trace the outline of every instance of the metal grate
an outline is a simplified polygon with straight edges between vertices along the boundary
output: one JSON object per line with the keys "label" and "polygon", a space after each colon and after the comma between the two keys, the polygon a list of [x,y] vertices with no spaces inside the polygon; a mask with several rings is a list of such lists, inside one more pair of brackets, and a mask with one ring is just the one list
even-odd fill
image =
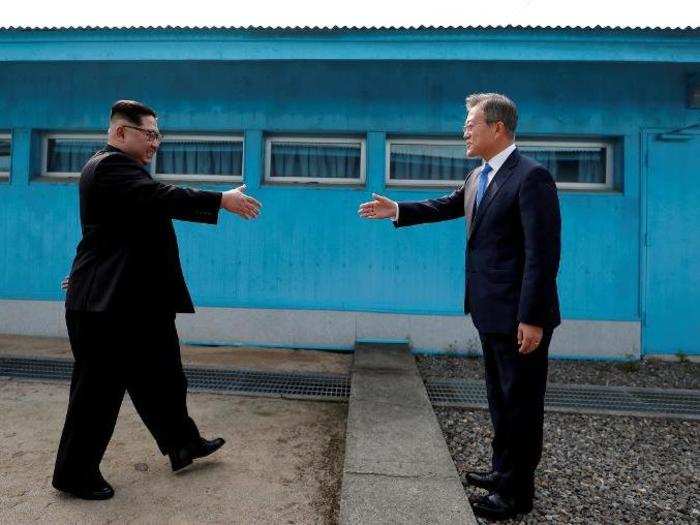
{"label": "metal grate", "polygon": [[0,357],[0,376],[39,379],[44,379],[63,380],[70,379],[73,366],[72,362],[64,360],[51,359],[18,358],[4,357]]}
{"label": "metal grate", "polygon": [[[561,385],[553,384],[548,386],[545,398],[545,409],[555,411],[590,412],[638,415],[660,415],[692,419],[700,419],[700,391],[696,392],[687,390],[664,390],[578,385]],[[426,386],[431,402],[436,406],[460,406],[485,408],[487,404],[486,390],[484,382],[453,379],[426,379]]]}
{"label": "metal grate", "polygon": [[[616,387],[553,384],[548,386],[545,401],[546,410],[559,411],[625,414],[636,415],[659,415],[689,419],[700,419],[700,392],[685,390],[662,390]],[[190,390],[230,393],[234,394],[334,401],[347,401],[350,393],[350,377],[344,375],[261,372],[250,370],[232,370],[185,367]],[[431,402],[436,406],[455,406],[484,408],[488,405],[484,382],[453,379],[427,379],[426,386]],[[67,380],[71,378],[72,362],[66,360],[0,357],[0,376],[34,379]]]}
{"label": "metal grate", "polygon": [[[321,400],[328,401],[346,401],[350,393],[350,377],[345,375],[264,372],[248,370],[231,370],[191,367],[184,368],[190,390],[234,393],[235,394]],[[35,359],[0,357],[0,376],[34,379],[61,380],[70,379],[73,366],[71,361],[52,359]]]}
{"label": "metal grate", "polygon": [[350,396],[350,377],[341,375],[260,372],[249,370],[228,370],[197,368],[184,368],[191,389],[257,395],[280,395],[287,398],[312,399],[344,401]]}

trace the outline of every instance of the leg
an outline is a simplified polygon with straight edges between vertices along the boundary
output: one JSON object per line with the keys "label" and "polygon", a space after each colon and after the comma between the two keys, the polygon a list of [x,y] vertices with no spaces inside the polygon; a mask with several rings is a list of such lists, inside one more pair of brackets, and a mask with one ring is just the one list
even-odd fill
{"label": "leg", "polygon": [[182,447],[201,438],[193,420],[189,417],[186,404],[187,384],[181,361],[179,342],[174,320],[174,314],[159,314],[144,321],[133,321],[142,325],[138,332],[145,336],[130,346],[129,353],[132,365],[127,382],[127,390],[140,416],[155,439],[161,452],[165,454],[174,447]]}
{"label": "leg", "polygon": [[492,451],[492,470],[495,472],[501,472],[503,468],[502,461],[505,440],[503,415],[504,417],[504,395],[501,387],[501,383],[497,357],[498,345],[493,343],[493,334],[480,334],[484,359],[486,384],[488,405],[493,429],[493,436],[491,441]]}
{"label": "leg", "polygon": [[109,333],[110,324],[103,314],[98,313],[66,311],[66,319],[70,342],[75,361],[71,382],[68,408],[58,450],[53,479],[54,486],[62,487],[90,483],[100,478],[99,466],[114,429],[124,393],[124,386],[114,365],[115,350],[109,344],[114,340]]}
{"label": "leg", "polygon": [[518,352],[517,338],[516,334],[499,336],[493,339],[497,348],[495,354],[500,376],[500,383],[503,394],[503,434],[504,438],[502,459],[503,467],[501,479],[498,490],[500,494],[522,502],[530,503],[534,496],[534,474],[541,457],[543,436],[544,398],[546,388],[548,349],[553,332],[549,331],[544,333],[540,346],[530,354],[524,356]]}

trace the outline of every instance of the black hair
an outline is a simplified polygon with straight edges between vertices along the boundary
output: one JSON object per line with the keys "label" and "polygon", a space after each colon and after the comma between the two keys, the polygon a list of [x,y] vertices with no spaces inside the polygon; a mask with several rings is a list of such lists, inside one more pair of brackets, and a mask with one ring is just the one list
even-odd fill
{"label": "black hair", "polygon": [[157,116],[154,110],[140,102],[132,100],[119,100],[113,104],[111,108],[110,119],[111,120],[116,116],[120,116],[132,123],[139,126],[142,124],[142,117],[147,116],[152,116],[157,119]]}

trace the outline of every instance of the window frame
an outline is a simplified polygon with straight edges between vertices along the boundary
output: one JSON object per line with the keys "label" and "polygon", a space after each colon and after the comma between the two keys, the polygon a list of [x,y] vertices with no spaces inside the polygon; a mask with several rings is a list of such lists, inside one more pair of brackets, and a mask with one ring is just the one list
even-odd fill
{"label": "window frame", "polygon": [[[614,140],[606,140],[525,138],[521,140],[515,139],[516,146],[527,155],[527,151],[523,149],[528,147],[555,148],[562,150],[573,148],[603,148],[605,152],[605,183],[569,182],[556,182],[557,188],[564,190],[583,190],[610,191],[614,190],[615,177],[613,172],[615,164],[615,149],[616,145]],[[464,147],[464,142],[457,139],[440,139],[427,137],[423,138],[412,136],[407,138],[392,137],[386,138],[385,168],[385,183],[386,187],[408,188],[457,187],[465,181],[432,181],[410,180],[398,180],[390,178],[391,144],[450,145],[460,145]]]}
{"label": "window frame", "polygon": [[80,139],[91,140],[101,140],[105,146],[107,143],[107,134],[91,133],[56,133],[52,132],[43,134],[42,139],[42,148],[40,176],[43,178],[58,179],[80,179],[80,171],[76,172],[48,172],[48,142],[52,139],[61,139],[76,140]]}
{"label": "window frame", "polygon": [[[357,135],[333,135],[329,136],[294,134],[286,134],[284,135],[272,135],[265,137],[265,150],[263,183],[271,185],[293,185],[297,184],[304,185],[312,185],[335,186],[341,185],[362,186],[366,184],[366,137]],[[282,143],[360,145],[360,178],[352,178],[302,177],[274,177],[270,176],[271,166],[272,145],[277,142]]]}
{"label": "window frame", "polygon": [[193,142],[217,142],[240,143],[242,152],[241,167],[241,175],[189,174],[160,174],[156,171],[157,161],[157,157],[160,153],[160,149],[157,150],[151,162],[151,166],[150,173],[155,180],[166,182],[173,181],[218,182],[226,183],[231,182],[242,182],[244,178],[245,168],[245,139],[243,133],[227,135],[219,134],[168,133],[165,133],[160,145],[171,140],[185,140]]}
{"label": "window frame", "polygon": [[5,182],[9,181],[11,175],[12,167],[12,150],[13,146],[12,141],[12,133],[0,133],[0,140],[8,140],[10,143],[10,163],[8,171],[0,171],[0,181]]}
{"label": "window frame", "polygon": [[[564,190],[586,190],[609,191],[614,190],[614,179],[613,175],[614,165],[614,154],[615,144],[613,140],[574,140],[565,139],[559,140],[551,139],[526,139],[520,141],[516,140],[516,144],[518,148],[525,147],[536,147],[549,148],[554,147],[553,151],[574,148],[580,149],[585,147],[596,148],[603,148],[605,155],[605,182],[601,183],[579,182],[556,182],[557,188]],[[526,154],[527,150],[521,150]]]}
{"label": "window frame", "polygon": [[[422,138],[414,136],[406,138],[392,137],[386,139],[385,170],[385,186],[390,187],[427,188],[444,187],[459,187],[465,180],[413,180],[391,179],[391,148],[392,144],[454,146],[458,145],[462,147],[466,157],[466,146],[463,140],[456,139]],[[465,173],[465,179],[467,174]]]}

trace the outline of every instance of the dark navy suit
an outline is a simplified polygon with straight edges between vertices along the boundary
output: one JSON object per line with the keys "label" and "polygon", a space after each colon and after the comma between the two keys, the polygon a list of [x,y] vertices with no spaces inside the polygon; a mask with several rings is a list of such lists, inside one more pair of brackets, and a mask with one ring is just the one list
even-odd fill
{"label": "dark navy suit", "polygon": [[[494,430],[492,467],[502,475],[499,491],[516,499],[531,500],[534,494],[534,471],[541,457],[544,397],[546,385],[548,349],[553,330],[560,322],[556,277],[559,265],[561,220],[555,182],[544,167],[515,149],[495,174],[478,208],[475,204],[476,183],[480,167],[471,172],[462,186],[445,197],[423,201],[399,203],[398,227],[467,217],[467,240],[464,311],[470,314],[481,338],[485,362],[488,399]],[[538,348],[528,355],[518,353],[517,328],[520,322],[543,328],[543,339]]]}

